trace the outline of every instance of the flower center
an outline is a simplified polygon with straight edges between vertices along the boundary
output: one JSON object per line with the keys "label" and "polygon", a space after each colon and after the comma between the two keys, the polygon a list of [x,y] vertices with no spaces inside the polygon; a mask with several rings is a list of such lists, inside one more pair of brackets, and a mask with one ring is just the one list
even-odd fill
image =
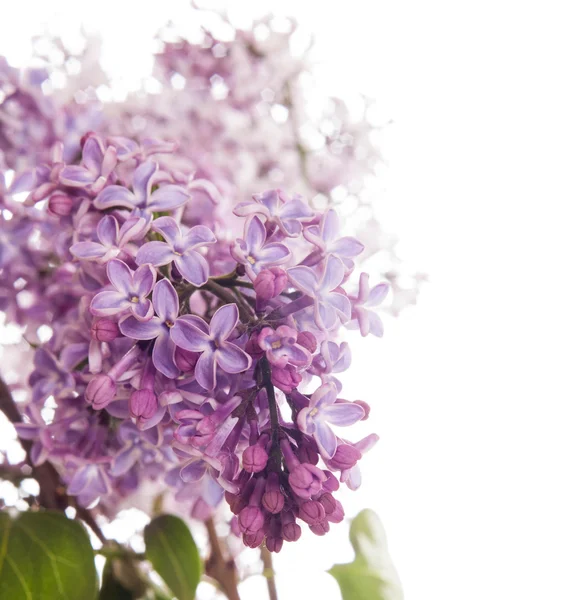
{"label": "flower center", "polygon": [[167,320],[166,319],[165,324],[168,328],[172,328],[174,325],[173,321]]}
{"label": "flower center", "polygon": [[182,256],[182,253],[174,250],[174,254],[177,256]]}
{"label": "flower center", "polygon": [[251,256],[247,256],[247,260],[250,264],[254,265],[256,262],[256,260],[250,255]]}
{"label": "flower center", "polygon": [[281,341],[274,341],[273,343],[272,341],[271,347],[274,349],[279,349],[282,345]]}
{"label": "flower center", "polygon": [[134,295],[130,298],[130,302],[135,304],[139,302],[139,297]]}
{"label": "flower center", "polygon": [[317,413],[318,415],[319,409],[315,407],[313,408],[312,408],[309,414],[310,417],[314,417]]}

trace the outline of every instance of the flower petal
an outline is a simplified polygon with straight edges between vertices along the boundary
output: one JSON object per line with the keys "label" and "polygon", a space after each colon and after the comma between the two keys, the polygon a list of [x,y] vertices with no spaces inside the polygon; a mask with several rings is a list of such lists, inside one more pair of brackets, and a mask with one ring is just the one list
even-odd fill
{"label": "flower petal", "polygon": [[210,322],[210,334],[213,339],[221,342],[227,339],[236,326],[239,319],[239,314],[237,304],[226,304],[218,309],[214,314]]}
{"label": "flower petal", "polygon": [[119,228],[117,220],[112,215],[106,215],[99,221],[97,228],[97,235],[102,245],[109,247],[115,246],[116,244],[119,232]]}
{"label": "flower petal", "polygon": [[123,293],[115,291],[104,291],[97,294],[92,300],[90,307],[92,314],[96,316],[111,316],[129,308],[131,304]]}
{"label": "flower petal", "polygon": [[367,300],[365,302],[365,306],[373,307],[379,305],[383,302],[386,297],[388,293],[390,288],[389,284],[385,283],[381,283],[377,285],[369,292]]}
{"label": "flower petal", "polygon": [[270,243],[263,247],[257,254],[258,262],[270,265],[275,265],[283,263],[290,259],[291,253],[289,249],[284,244],[278,243]]}
{"label": "flower petal", "polygon": [[118,292],[122,292],[127,297],[132,291],[133,274],[127,265],[122,261],[118,259],[112,259],[107,266],[107,271],[108,279]]}
{"label": "flower petal", "polygon": [[93,183],[98,176],[82,166],[70,165],[63,168],[59,175],[60,182],[64,185],[72,187],[84,187]]}
{"label": "flower petal", "polygon": [[209,336],[203,331],[186,319],[179,317],[170,331],[170,335],[175,344],[179,347],[192,352],[202,352],[211,349],[211,341]]}
{"label": "flower petal", "polygon": [[337,438],[329,426],[321,421],[316,420],[316,427],[313,436],[316,442],[321,455],[325,458],[329,459],[333,458],[337,449]]}
{"label": "flower petal", "polygon": [[152,299],[155,311],[162,321],[170,321],[174,322],[177,318],[179,310],[179,301],[177,293],[171,282],[167,279],[163,279],[157,283],[153,290]]}
{"label": "flower petal", "polygon": [[153,306],[150,300],[145,299],[135,303],[130,302],[129,304],[132,314],[138,319],[142,321],[147,321],[151,319],[154,313]]}
{"label": "flower petal", "polygon": [[336,426],[349,426],[361,420],[365,415],[365,411],[360,405],[349,402],[343,402],[339,403],[335,403],[321,409],[322,419]]}
{"label": "flower petal", "polygon": [[152,354],[152,361],[157,370],[170,379],[174,379],[181,373],[175,364],[174,357],[176,346],[170,337],[169,330],[164,327],[155,342]]}
{"label": "flower petal", "polygon": [[135,259],[137,264],[140,265],[147,263],[157,266],[161,266],[166,265],[173,261],[175,255],[170,245],[164,242],[156,241],[146,243],[139,249]]}
{"label": "flower petal", "polygon": [[340,285],[345,275],[345,268],[341,260],[334,255],[329,255],[327,258],[324,269],[324,273],[320,285],[320,289],[324,291],[331,291]]}
{"label": "flower petal", "polygon": [[244,238],[246,242],[248,251],[249,253],[256,252],[263,246],[266,238],[266,230],[264,225],[258,217],[252,216],[246,223],[244,230]]}
{"label": "flower petal", "polygon": [[286,269],[286,273],[291,283],[297,288],[305,294],[312,297],[314,296],[318,287],[318,282],[316,274],[311,268],[304,266],[298,266]]}
{"label": "flower petal", "polygon": [[155,191],[151,196],[148,203],[148,209],[155,211],[162,211],[174,209],[186,203],[190,197],[184,188],[176,185],[168,184],[169,185],[164,185]]}
{"label": "flower petal", "polygon": [[173,247],[182,237],[179,225],[172,217],[161,217],[153,221],[152,229],[161,233],[165,240]]}
{"label": "flower petal", "polygon": [[155,317],[148,321],[141,321],[132,316],[128,316],[119,323],[119,328],[123,335],[136,340],[148,340],[155,339],[161,332],[164,326],[161,320]]}
{"label": "flower petal", "polygon": [[215,388],[216,378],[216,365],[215,354],[211,349],[202,353],[195,367],[195,373],[196,381],[205,389],[209,391],[213,390]]}
{"label": "flower petal", "polygon": [[152,178],[155,174],[158,168],[158,163],[148,160],[138,166],[133,175],[132,186],[134,193],[135,205],[141,208],[146,206],[152,185]]}
{"label": "flower petal", "polygon": [[77,258],[83,260],[96,260],[105,256],[107,252],[106,248],[100,244],[95,242],[79,242],[70,246],[70,253]]}
{"label": "flower petal", "polygon": [[183,278],[196,286],[200,286],[206,283],[209,277],[209,264],[203,256],[193,250],[189,250],[180,256],[175,257],[174,261]]}
{"label": "flower petal", "polygon": [[347,236],[339,239],[329,246],[328,250],[339,256],[350,258],[357,256],[365,249],[364,245],[356,239],[352,237]]}
{"label": "flower petal", "polygon": [[217,241],[213,232],[207,227],[200,225],[198,225],[191,228],[184,236],[184,242],[186,247],[193,248],[201,245],[214,243]]}
{"label": "flower petal", "polygon": [[136,204],[136,199],[133,193],[125,187],[117,185],[112,185],[103,189],[94,200],[94,207],[100,210],[103,210],[115,207],[135,208]]}
{"label": "flower petal", "polygon": [[228,373],[239,373],[246,370],[251,366],[252,360],[250,356],[233,343],[225,342],[215,353],[217,362],[221,369]]}
{"label": "flower petal", "polygon": [[135,272],[133,277],[134,287],[140,297],[148,295],[152,290],[156,281],[157,273],[155,268],[148,264],[142,264]]}

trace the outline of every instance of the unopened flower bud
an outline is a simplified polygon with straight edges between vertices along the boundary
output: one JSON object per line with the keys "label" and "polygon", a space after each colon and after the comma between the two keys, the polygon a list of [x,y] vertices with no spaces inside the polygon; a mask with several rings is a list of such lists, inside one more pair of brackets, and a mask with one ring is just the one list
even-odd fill
{"label": "unopened flower bud", "polygon": [[265,534],[264,530],[261,529],[253,533],[244,533],[243,537],[243,541],[245,545],[251,548],[256,548],[260,546],[263,541]]}
{"label": "unopened flower bud", "polygon": [[338,523],[343,521],[345,515],[342,504],[337,500],[335,500],[335,509],[328,515],[326,517],[329,522]]}
{"label": "unopened flower bud", "polygon": [[287,284],[287,276],[285,271],[279,267],[270,267],[270,268],[262,270],[257,276],[254,282],[254,287],[258,301],[267,302],[280,294],[285,288]]}
{"label": "unopened flower bud", "polygon": [[133,392],[130,397],[129,405],[130,409],[130,415],[136,418],[141,417],[147,419],[151,418],[157,410],[158,404],[156,396],[152,390],[146,389],[142,389]]}
{"label": "unopened flower bud", "polygon": [[177,347],[175,352],[174,359],[176,365],[181,371],[185,373],[189,372],[194,371],[197,362],[200,355],[199,353],[188,351],[181,348]]}
{"label": "unopened flower bud", "polygon": [[299,508],[299,517],[304,521],[310,525],[313,525],[325,519],[326,517],[325,511],[322,505],[318,502],[313,500],[309,500],[301,504]]}
{"label": "unopened flower bud", "polygon": [[264,354],[264,350],[261,349],[258,342],[259,334],[258,332],[253,332],[247,342],[245,347],[245,351],[251,356],[255,359],[259,359]]}
{"label": "unopened flower bud", "polygon": [[67,195],[58,193],[51,196],[48,202],[48,208],[49,212],[55,215],[60,216],[68,216],[72,212],[73,204],[73,200]]}
{"label": "unopened flower bud", "polygon": [[271,375],[272,383],[285,393],[290,393],[293,389],[297,387],[302,380],[302,376],[296,371],[294,365],[288,364],[283,368],[272,366]]}
{"label": "unopened flower bud", "polygon": [[311,464],[303,463],[296,467],[290,474],[288,479],[291,487],[295,494],[302,498],[309,498],[318,493],[321,489],[322,483],[326,478],[324,473],[318,468]]}
{"label": "unopened flower bud", "polygon": [[328,520],[324,520],[312,525],[310,525],[310,529],[315,535],[322,536],[329,532],[330,528]]}
{"label": "unopened flower bud", "polygon": [[243,468],[250,473],[257,473],[265,469],[269,456],[263,447],[259,444],[254,444],[256,445],[248,446],[244,451],[242,457]]}
{"label": "unopened flower bud", "polygon": [[102,342],[110,342],[117,338],[120,334],[119,328],[117,323],[109,319],[101,319],[93,322],[91,328],[91,335],[92,339]]}
{"label": "unopened flower bud", "polygon": [[336,501],[333,496],[329,493],[325,493],[321,495],[318,501],[321,503],[324,508],[326,515],[328,515],[334,512],[337,506]]}
{"label": "unopened flower bud", "polygon": [[315,337],[312,333],[306,331],[302,331],[298,333],[297,340],[297,344],[298,344],[306,349],[313,355],[316,351],[318,346],[317,341]]}
{"label": "unopened flower bud", "polygon": [[245,533],[255,533],[263,527],[265,518],[263,512],[256,506],[250,505],[241,510],[238,516],[238,522],[241,531]]}
{"label": "unopened flower bud", "polygon": [[330,463],[335,469],[344,470],[353,468],[362,455],[358,449],[349,444],[342,443],[337,446],[336,451],[332,459],[330,459]]}
{"label": "unopened flower bud", "polygon": [[86,388],[85,397],[95,410],[99,410],[104,408],[113,400],[116,393],[116,385],[114,380],[106,374],[95,375]]}
{"label": "unopened flower bud", "polygon": [[296,522],[290,522],[283,525],[282,530],[282,536],[285,541],[292,542],[297,541],[300,537],[302,532],[301,528]]}
{"label": "unopened flower bud", "polygon": [[279,552],[283,545],[283,539],[280,537],[267,536],[266,541],[266,545],[267,549],[271,552]]}
{"label": "unopened flower bud", "polygon": [[273,514],[277,514],[281,512],[285,503],[285,498],[280,489],[279,482],[279,478],[277,473],[273,472],[270,473],[266,482],[266,488],[262,498],[262,506],[268,511]]}

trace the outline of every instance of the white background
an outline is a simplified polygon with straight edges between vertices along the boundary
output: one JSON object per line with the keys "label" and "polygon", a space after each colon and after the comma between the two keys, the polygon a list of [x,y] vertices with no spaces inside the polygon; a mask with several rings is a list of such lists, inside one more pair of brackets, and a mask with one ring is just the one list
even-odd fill
{"label": "white background", "polygon": [[[417,269],[431,274],[417,306],[395,321],[387,321],[384,341],[368,340],[356,354],[346,389],[374,405],[371,424],[383,440],[364,460],[365,486],[345,498],[350,516],[366,505],[377,510],[387,529],[391,553],[402,580],[407,600],[573,600],[575,596],[575,491],[573,483],[575,458],[573,372],[575,328],[573,205],[575,183],[575,7],[570,2],[454,1],[291,2],[241,2],[245,14],[255,14],[264,7],[296,16],[316,37],[316,59],[323,64],[319,91],[359,90],[377,99],[382,116],[393,121],[385,135],[385,192],[378,201],[385,229],[400,235],[399,253]],[[148,11],[141,2],[52,2],[12,2],[0,21],[0,50],[20,59],[30,34],[49,14],[58,13],[60,28],[75,29],[81,18],[105,32],[117,49],[111,54],[118,66],[133,64],[141,41],[149,38],[160,14],[174,13],[183,3],[164,1]],[[285,549],[276,561],[281,598],[338,598],[337,586],[322,569],[351,558],[343,525],[324,538],[314,538]],[[255,576],[241,587],[246,599],[263,593],[263,580]]]}

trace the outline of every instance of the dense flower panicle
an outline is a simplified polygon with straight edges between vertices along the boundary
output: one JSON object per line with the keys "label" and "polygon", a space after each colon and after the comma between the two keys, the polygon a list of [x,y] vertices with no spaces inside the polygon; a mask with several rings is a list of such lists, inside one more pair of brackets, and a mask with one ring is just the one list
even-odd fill
{"label": "dense flower panicle", "polygon": [[[369,289],[367,273],[359,276],[359,291],[353,295],[356,261],[365,247],[358,239],[343,234],[334,208],[318,209],[314,200],[366,171],[352,151],[353,143],[367,144],[342,106],[335,104],[338,127],[326,135],[323,151],[306,151],[292,120],[299,100],[290,79],[302,69],[287,69],[290,35],[273,32],[266,46],[248,31],[239,31],[235,42],[220,42],[206,33],[205,44],[167,43],[155,65],[165,93],[146,104],[96,108],[91,95],[83,105],[59,105],[39,88],[48,75],[25,78],[0,61],[0,307],[9,321],[19,324],[35,350],[29,401],[22,406],[24,422],[17,427],[20,438],[31,440],[33,462],[51,461],[78,502],[85,506],[99,501],[112,516],[120,498],[128,498],[150,482],[171,494],[190,516],[206,519],[226,500],[245,545],[279,551],[285,543],[299,540],[303,526],[322,536],[345,515],[336,495],[340,482],[355,490],[361,481],[359,460],[378,438],[373,435],[358,441],[339,430],[369,417],[366,402],[344,400],[338,375],[351,365],[350,346],[339,338],[345,326],[378,336],[384,332],[377,311],[389,288],[386,282]],[[270,110],[281,105],[288,111],[288,124],[273,119]],[[141,116],[143,131],[134,131],[134,114]],[[181,94],[170,84],[179,81],[183,78]]]}

